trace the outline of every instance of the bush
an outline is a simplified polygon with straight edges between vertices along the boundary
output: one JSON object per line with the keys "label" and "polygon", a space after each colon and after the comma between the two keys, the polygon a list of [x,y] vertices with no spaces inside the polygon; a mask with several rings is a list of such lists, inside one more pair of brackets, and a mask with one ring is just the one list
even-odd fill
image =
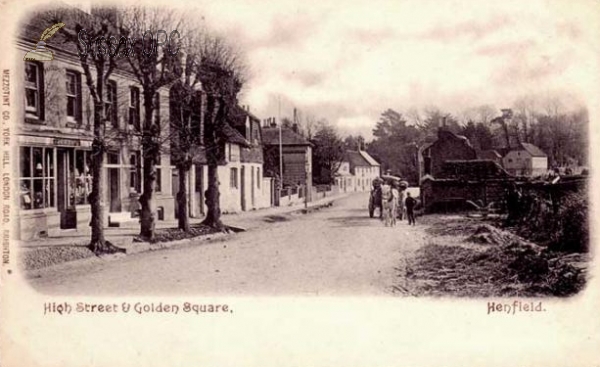
{"label": "bush", "polygon": [[567,195],[562,201],[562,206],[559,217],[560,223],[560,227],[557,240],[550,245],[551,250],[571,252],[588,252],[589,248],[589,238],[588,199],[586,191],[581,191]]}

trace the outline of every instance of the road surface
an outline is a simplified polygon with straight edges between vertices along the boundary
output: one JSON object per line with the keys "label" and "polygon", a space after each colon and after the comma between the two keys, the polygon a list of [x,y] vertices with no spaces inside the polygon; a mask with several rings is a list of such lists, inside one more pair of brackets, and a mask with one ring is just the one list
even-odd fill
{"label": "road surface", "polygon": [[392,293],[392,284],[397,283],[398,272],[393,268],[401,266],[403,258],[424,244],[426,235],[420,226],[410,226],[404,221],[392,228],[384,226],[380,220],[368,218],[368,194],[362,193],[337,200],[333,206],[307,215],[277,215],[257,218],[249,231],[227,236],[217,240],[192,243],[174,248],[135,254],[109,261],[99,260],[79,262],[55,269],[42,270],[29,280],[33,287],[41,292],[50,294],[95,295],[316,295],[322,296],[357,295],[388,295]]}

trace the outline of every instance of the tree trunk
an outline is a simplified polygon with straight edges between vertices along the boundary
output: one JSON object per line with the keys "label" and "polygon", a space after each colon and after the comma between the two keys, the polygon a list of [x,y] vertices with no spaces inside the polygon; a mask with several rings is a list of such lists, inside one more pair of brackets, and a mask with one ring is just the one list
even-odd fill
{"label": "tree trunk", "polygon": [[187,194],[189,187],[189,175],[190,165],[186,164],[178,165],[179,181],[179,190],[177,194],[178,212],[178,228],[186,232],[190,232],[190,227],[188,209],[188,201]]}
{"label": "tree trunk", "polygon": [[205,123],[204,139],[206,156],[208,168],[208,185],[205,195],[205,201],[207,208],[207,213],[206,217],[202,223],[218,230],[227,231],[220,218],[221,213],[220,208],[220,199],[218,173],[218,165],[221,155],[220,139],[218,125],[223,123],[224,115],[224,102],[218,101],[216,97],[208,95]]}
{"label": "tree trunk", "polygon": [[155,237],[156,211],[156,204],[154,196],[154,191],[156,179],[156,162],[159,151],[156,141],[159,136],[154,136],[160,133],[160,129],[153,125],[152,117],[154,93],[144,93],[144,108],[145,112],[143,128],[142,143],[143,167],[143,192],[139,199],[141,207],[140,220],[140,237],[146,241],[153,241]]}
{"label": "tree trunk", "polygon": [[217,165],[208,165],[208,187],[205,194],[205,201],[207,208],[207,215],[202,223],[215,229],[224,230],[226,229],[220,218],[221,213],[220,208],[220,195],[218,187],[219,186],[218,173],[217,171],[218,167]]}
{"label": "tree trunk", "polygon": [[[88,198],[91,206],[91,219],[90,223],[91,229],[91,241],[88,247],[97,255],[120,252],[125,252],[125,250],[117,247],[105,240],[103,223],[104,213],[104,207],[102,198],[104,185],[103,168],[104,152],[103,119],[103,106],[101,102],[97,102],[94,106],[94,135],[91,167],[92,173],[92,190]],[[102,89],[99,87],[101,93]]]}

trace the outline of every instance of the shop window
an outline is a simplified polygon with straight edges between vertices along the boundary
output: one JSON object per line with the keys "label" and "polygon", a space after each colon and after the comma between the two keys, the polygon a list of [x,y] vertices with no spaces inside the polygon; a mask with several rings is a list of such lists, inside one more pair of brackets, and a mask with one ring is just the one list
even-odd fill
{"label": "shop window", "polygon": [[118,127],[117,120],[117,87],[115,81],[109,81],[106,85],[105,111],[105,116],[106,120],[110,121],[114,127]]}
{"label": "shop window", "polygon": [[257,167],[256,178],[257,176],[257,187],[260,188],[261,186],[261,182],[262,178],[260,172],[260,167]]}
{"label": "shop window", "polygon": [[41,64],[33,62],[25,62],[25,109],[26,117],[38,120],[43,120],[43,104],[44,100],[43,89],[43,68]]}
{"label": "shop window", "polygon": [[21,147],[20,152],[20,169],[19,188],[20,206],[22,210],[49,208],[55,206],[54,155],[54,151],[52,148],[30,147]]}
{"label": "shop window", "polygon": [[77,150],[75,152],[75,162],[73,173],[74,177],[73,184],[73,193],[75,205],[83,205],[89,203],[88,197],[92,189],[92,177],[90,168],[91,166],[91,152],[87,151]]}
{"label": "shop window", "polygon": [[81,117],[81,112],[82,108],[81,105],[82,101],[81,96],[81,83],[80,74],[76,72],[72,71],[67,71],[66,76],[66,84],[67,106],[67,121],[75,123],[80,124],[82,120]]}
{"label": "shop window", "polygon": [[131,86],[130,89],[130,94],[129,117],[129,124],[130,128],[140,131],[140,92],[139,88]]}
{"label": "shop window", "polygon": [[140,157],[140,153],[139,151],[133,152],[130,156],[130,193],[137,193],[141,192],[141,170]]}
{"label": "shop window", "polygon": [[231,168],[230,171],[230,188],[238,188],[238,179],[237,168]]}

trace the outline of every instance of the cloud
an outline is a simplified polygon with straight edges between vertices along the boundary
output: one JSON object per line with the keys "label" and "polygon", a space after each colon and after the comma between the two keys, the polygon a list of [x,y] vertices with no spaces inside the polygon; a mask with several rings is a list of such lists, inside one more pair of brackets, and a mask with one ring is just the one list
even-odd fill
{"label": "cloud", "polygon": [[548,90],[576,90],[586,76],[596,69],[598,57],[590,42],[591,32],[579,24],[578,13],[558,12],[544,1],[484,3],[458,1],[354,1],[344,6],[333,6],[323,2],[311,3],[310,7],[302,7],[294,0],[282,0],[275,6],[258,7],[255,3],[240,13],[223,7],[225,22],[220,25],[229,28],[245,46],[254,77],[249,83],[242,103],[250,104],[259,116],[277,116],[278,104],[272,102],[280,96],[286,112],[296,106],[305,113],[325,118],[348,131],[360,130],[368,136],[380,113],[389,107],[404,113],[411,108],[433,105],[452,113],[485,103],[505,107],[521,94],[541,93]]}

